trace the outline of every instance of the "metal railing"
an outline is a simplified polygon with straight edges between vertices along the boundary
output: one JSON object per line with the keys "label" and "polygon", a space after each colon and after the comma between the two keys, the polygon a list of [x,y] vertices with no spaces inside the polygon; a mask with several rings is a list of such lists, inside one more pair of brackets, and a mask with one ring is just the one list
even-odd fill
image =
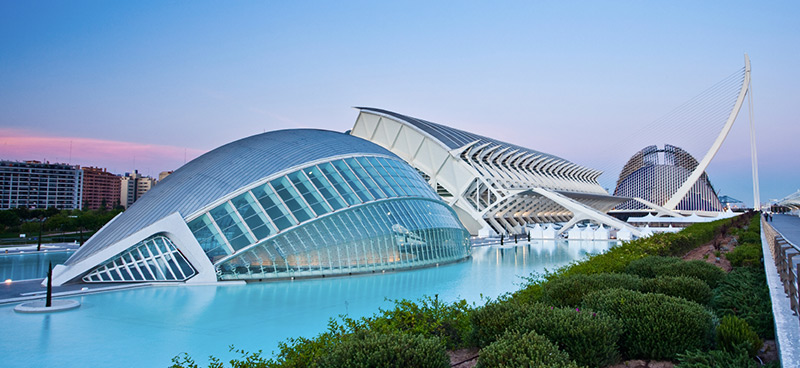
{"label": "metal railing", "polygon": [[800,247],[787,240],[767,222],[762,218],[761,223],[775,264],[786,294],[789,299],[791,309],[795,315],[800,317],[800,302],[798,299],[798,290],[800,286],[798,282],[798,276],[800,273]]}

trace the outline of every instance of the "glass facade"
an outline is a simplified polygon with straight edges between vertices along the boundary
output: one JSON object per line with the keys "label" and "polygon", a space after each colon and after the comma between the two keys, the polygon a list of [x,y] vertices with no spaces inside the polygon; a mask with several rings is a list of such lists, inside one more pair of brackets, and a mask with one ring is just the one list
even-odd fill
{"label": "glass facade", "polygon": [[469,255],[468,235],[450,208],[445,205],[414,169],[398,159],[375,156],[361,156],[339,159],[308,166],[256,186],[220,204],[188,222],[188,226],[206,254],[215,265],[220,279],[251,279],[323,274],[360,272],[383,268],[406,267],[463,258]]}
{"label": "glass facade", "polygon": [[105,264],[98,267],[82,278],[84,282],[130,282],[153,281],[184,281],[195,275],[196,271],[168,238],[162,235],[156,235],[134,245],[128,250]]}

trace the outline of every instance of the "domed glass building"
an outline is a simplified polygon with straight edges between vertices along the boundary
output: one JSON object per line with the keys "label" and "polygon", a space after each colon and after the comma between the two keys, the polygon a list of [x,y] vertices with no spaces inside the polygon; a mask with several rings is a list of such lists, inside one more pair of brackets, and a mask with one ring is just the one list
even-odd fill
{"label": "domed glass building", "polygon": [[198,283],[226,280],[256,280],[360,273],[410,268],[460,260],[470,255],[469,235],[452,211],[413,168],[384,148],[351,135],[323,130],[296,129],[264,133],[233,142],[206,153],[175,171],[99,231],[64,264],[55,267],[53,279],[55,286],[70,282],[175,282]]}

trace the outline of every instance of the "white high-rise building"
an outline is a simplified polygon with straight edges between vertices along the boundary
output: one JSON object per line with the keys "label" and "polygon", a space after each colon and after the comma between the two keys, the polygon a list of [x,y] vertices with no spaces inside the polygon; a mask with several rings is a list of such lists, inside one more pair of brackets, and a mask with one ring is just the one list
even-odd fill
{"label": "white high-rise building", "polygon": [[137,169],[132,173],[126,173],[126,175],[122,177],[120,191],[120,202],[123,207],[127,209],[131,205],[156,184],[156,180],[153,178],[139,174]]}

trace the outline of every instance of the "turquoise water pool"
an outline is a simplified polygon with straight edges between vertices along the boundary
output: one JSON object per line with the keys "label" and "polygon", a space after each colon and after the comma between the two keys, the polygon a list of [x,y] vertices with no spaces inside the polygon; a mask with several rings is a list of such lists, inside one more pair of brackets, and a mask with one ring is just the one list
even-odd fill
{"label": "turquoise water pool", "polygon": [[325,329],[328,319],[343,314],[355,317],[371,315],[381,307],[392,306],[386,299],[416,299],[424,295],[438,295],[441,300],[452,301],[462,298],[478,304],[486,297],[492,298],[518,289],[523,277],[546,268],[551,270],[592,253],[604,252],[614,243],[595,241],[536,241],[514,247],[502,248],[489,246],[474,248],[472,258],[455,264],[403,272],[346,277],[275,282],[232,286],[155,287],[75,297],[83,304],[78,310],[42,315],[16,314],[12,305],[0,306],[0,320],[6,333],[0,341],[0,367],[54,366],[61,367],[168,367],[172,357],[186,351],[205,367],[207,355],[213,354],[225,360],[233,356],[228,351],[229,344],[251,351],[262,350],[268,354],[277,348],[277,343],[290,337],[313,336]]}
{"label": "turquoise water pool", "polygon": [[0,253],[0,281],[9,279],[14,280],[22,280],[42,278],[47,277],[48,265],[50,261],[54,265],[64,263],[71,255],[75,251],[70,250],[66,251],[34,252],[19,254],[21,253],[8,254]]}

